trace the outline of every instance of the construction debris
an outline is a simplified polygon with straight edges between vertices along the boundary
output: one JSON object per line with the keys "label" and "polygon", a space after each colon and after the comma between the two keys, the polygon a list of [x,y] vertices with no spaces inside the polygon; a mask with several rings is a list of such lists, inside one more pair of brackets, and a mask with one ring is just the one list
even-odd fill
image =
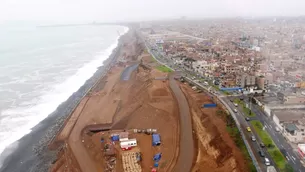
{"label": "construction debris", "polygon": [[142,172],[141,166],[138,163],[138,158],[139,152],[125,152],[127,153],[123,153],[122,156],[123,166],[124,172]]}

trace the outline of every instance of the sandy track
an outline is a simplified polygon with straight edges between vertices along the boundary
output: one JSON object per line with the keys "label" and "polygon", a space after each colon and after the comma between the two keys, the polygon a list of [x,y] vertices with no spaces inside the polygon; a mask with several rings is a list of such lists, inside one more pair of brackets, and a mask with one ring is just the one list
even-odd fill
{"label": "sandy track", "polygon": [[72,114],[71,117],[70,117],[65,125],[65,126],[58,136],[57,139],[58,140],[62,140],[67,139],[73,128],[82,111],[86,104],[89,99],[89,97],[84,97],[83,99]]}
{"label": "sandy track", "polygon": [[179,106],[180,124],[180,142],[179,155],[177,161],[177,163],[174,170],[176,172],[188,172],[191,170],[194,154],[194,146],[192,130],[192,123],[190,114],[189,110],[189,106],[187,101],[183,93],[174,79],[174,74],[173,74],[169,76],[170,89],[171,88],[177,101]]}

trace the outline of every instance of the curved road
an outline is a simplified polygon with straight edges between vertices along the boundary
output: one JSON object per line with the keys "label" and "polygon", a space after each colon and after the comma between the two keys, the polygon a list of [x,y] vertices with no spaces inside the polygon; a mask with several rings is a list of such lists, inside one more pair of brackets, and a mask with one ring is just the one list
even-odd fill
{"label": "curved road", "polygon": [[191,169],[193,160],[194,152],[194,144],[193,139],[191,115],[190,116],[189,106],[187,101],[183,93],[177,83],[174,79],[174,74],[173,74],[169,76],[169,81],[170,87],[173,92],[175,96],[179,106],[180,122],[180,137],[179,154],[177,162],[173,171],[178,172],[189,172]]}
{"label": "curved road", "polygon": [[121,75],[121,80],[126,81],[130,79],[132,72],[138,68],[139,64],[133,64],[135,65],[131,65],[125,68]]}

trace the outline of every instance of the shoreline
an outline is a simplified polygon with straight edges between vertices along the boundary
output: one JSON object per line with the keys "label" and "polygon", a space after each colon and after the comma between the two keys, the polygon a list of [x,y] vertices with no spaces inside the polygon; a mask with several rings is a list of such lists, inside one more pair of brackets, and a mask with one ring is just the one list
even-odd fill
{"label": "shoreline", "polygon": [[14,172],[25,172],[30,171],[28,172],[38,171],[36,172],[48,171],[50,166],[57,158],[57,154],[60,147],[55,150],[50,150],[48,146],[56,136],[57,134],[62,128],[65,122],[69,117],[74,110],[82,99],[92,88],[97,82],[107,74],[109,70],[116,60],[120,51],[124,44],[126,35],[128,35],[132,30],[131,28],[127,28],[130,29],[123,35],[119,37],[117,46],[112,51],[111,55],[104,61],[102,66],[98,67],[97,71],[83,85],[64,102],[59,105],[55,111],[37,125],[33,127],[31,132],[12,144],[13,145],[19,144],[13,151],[9,148],[4,150],[3,153],[5,157],[1,159],[1,163],[0,171],[7,172],[5,171]]}

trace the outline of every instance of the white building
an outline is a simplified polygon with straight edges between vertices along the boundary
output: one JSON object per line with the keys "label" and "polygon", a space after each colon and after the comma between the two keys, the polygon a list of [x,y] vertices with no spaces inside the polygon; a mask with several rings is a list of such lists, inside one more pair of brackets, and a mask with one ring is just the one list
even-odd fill
{"label": "white building", "polygon": [[120,143],[120,147],[123,148],[129,147],[133,147],[137,146],[137,140],[135,139],[130,139],[126,141],[121,141]]}

